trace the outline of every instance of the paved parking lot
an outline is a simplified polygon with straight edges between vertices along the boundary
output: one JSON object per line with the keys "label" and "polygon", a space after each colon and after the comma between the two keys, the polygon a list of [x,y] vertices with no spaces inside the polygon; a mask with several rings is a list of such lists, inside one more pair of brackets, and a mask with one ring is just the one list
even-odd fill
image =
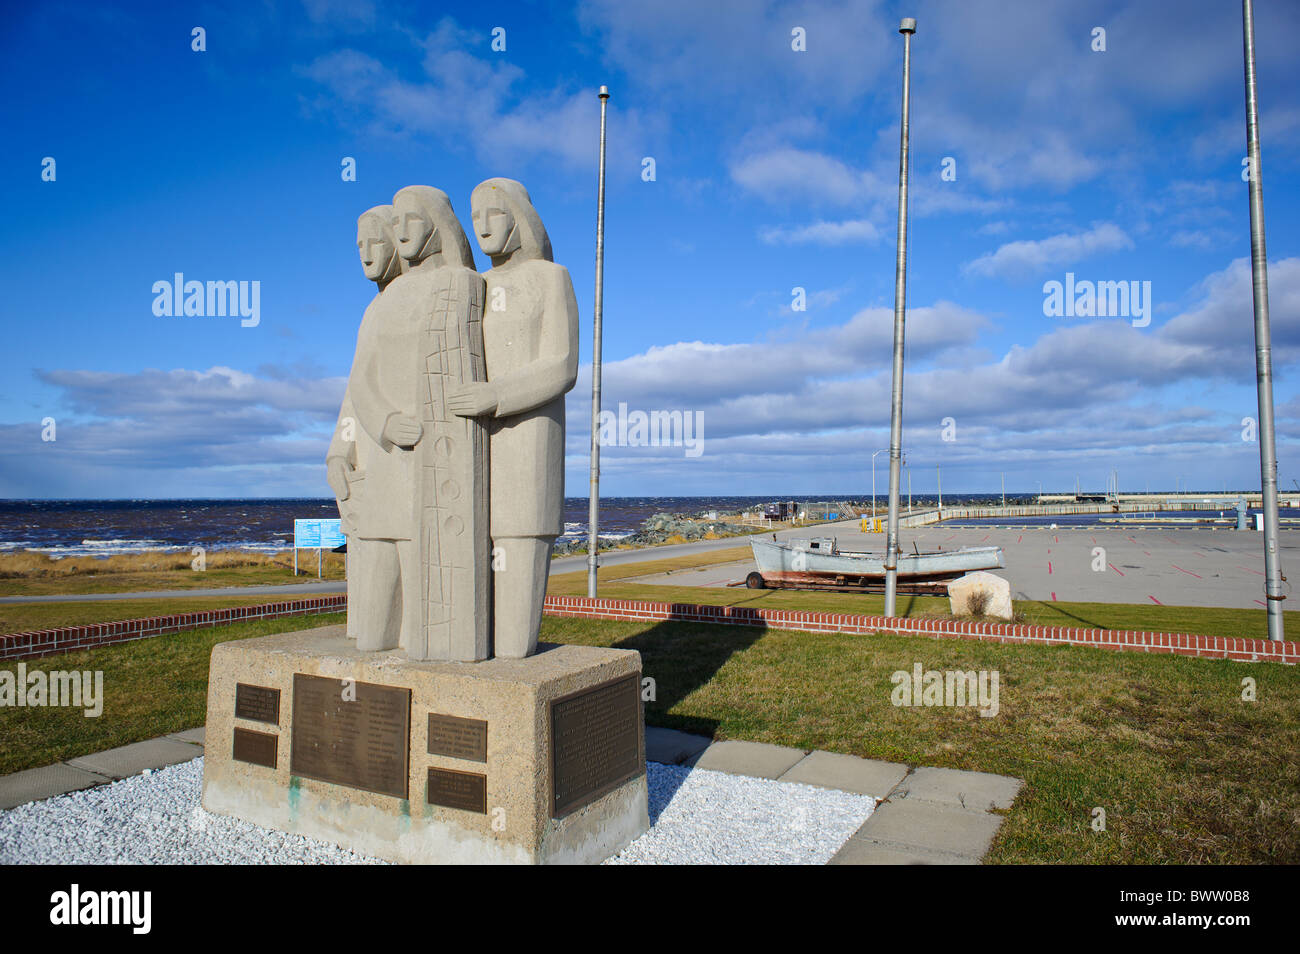
{"label": "paved parking lot", "polygon": [[[1013,598],[1020,599],[1253,608],[1264,608],[1263,541],[1260,532],[1219,529],[1170,529],[1154,527],[1013,528],[934,526],[900,531],[902,545],[910,550],[914,542],[921,551],[995,545],[1003,547],[1007,567],[996,572],[1011,581]],[[637,579],[639,583],[685,586],[720,586],[743,577],[755,567],[748,561]],[[836,524],[813,532],[835,537],[843,550],[883,550],[884,534],[862,534],[856,522]],[[1300,546],[1300,531],[1283,530],[1279,538],[1284,576]]]}

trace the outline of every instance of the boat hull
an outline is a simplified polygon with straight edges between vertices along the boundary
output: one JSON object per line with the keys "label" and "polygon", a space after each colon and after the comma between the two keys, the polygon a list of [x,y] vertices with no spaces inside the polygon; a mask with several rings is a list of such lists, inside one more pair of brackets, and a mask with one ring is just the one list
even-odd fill
{"label": "boat hull", "polygon": [[[818,552],[772,541],[750,540],[758,572],[765,582],[787,584],[859,586],[885,580],[884,554]],[[1006,565],[1001,547],[976,547],[930,553],[899,554],[897,575],[900,580],[919,581],[949,579],[975,571],[1001,568]]]}

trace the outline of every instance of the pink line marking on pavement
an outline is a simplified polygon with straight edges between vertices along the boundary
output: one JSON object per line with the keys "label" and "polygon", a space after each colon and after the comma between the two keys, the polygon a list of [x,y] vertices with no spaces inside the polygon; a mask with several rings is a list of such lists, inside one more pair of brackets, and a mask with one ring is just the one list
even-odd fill
{"label": "pink line marking on pavement", "polygon": [[1176,565],[1171,564],[1172,567],[1194,577],[1198,579],[1202,579],[1202,577],[1190,571],[1188,571]]}
{"label": "pink line marking on pavement", "polygon": [[1052,565],[1051,561],[1047,561],[1047,566],[1049,575],[1052,574]]}
{"label": "pink line marking on pavement", "polygon": [[1154,603],[1158,605],[1163,605],[1160,601],[1153,596],[1149,594],[1148,598]]}
{"label": "pink line marking on pavement", "polygon": [[1051,596],[1052,601],[1057,601],[1056,593],[1052,591]]}
{"label": "pink line marking on pavement", "polygon": [[1059,538],[1055,536],[1054,537],[1054,542],[1059,543]]}
{"label": "pink line marking on pavement", "polygon": [[1018,536],[1017,543],[1020,543],[1023,538],[1023,534]]}
{"label": "pink line marking on pavement", "polygon": [[989,535],[987,535],[983,538],[982,538],[981,542],[987,541],[989,539]]}
{"label": "pink line marking on pavement", "polygon": [[[1237,565],[1237,568],[1245,570],[1254,573],[1258,575],[1266,575],[1263,572],[1239,565]],[[1266,605],[1265,603],[1260,605]]]}
{"label": "pink line marking on pavement", "polygon": [[1266,603],[1264,601],[1256,600],[1254,601],[1261,606],[1262,606],[1266,607]]}
{"label": "pink line marking on pavement", "polygon": [[1118,570],[1113,563],[1106,564],[1115,572],[1122,577],[1126,575],[1123,572]]}

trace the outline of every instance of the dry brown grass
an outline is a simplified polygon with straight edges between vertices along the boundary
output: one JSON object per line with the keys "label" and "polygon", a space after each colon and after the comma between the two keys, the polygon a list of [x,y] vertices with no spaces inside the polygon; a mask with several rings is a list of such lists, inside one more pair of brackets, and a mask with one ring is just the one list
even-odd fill
{"label": "dry brown grass", "polygon": [[[44,553],[33,551],[20,551],[0,554],[0,579],[25,578],[50,579],[81,575],[101,575],[109,573],[156,572],[179,570],[192,571],[193,557],[189,551],[155,551],[133,554],[116,554],[106,557],[85,556],[56,559]],[[288,549],[271,554],[236,550],[217,550],[206,553],[205,560],[208,569],[243,567],[276,567],[293,568],[293,550]],[[327,554],[326,560],[339,559],[339,555]]]}
{"label": "dry brown grass", "polygon": [[[104,558],[87,556],[53,559],[44,553],[29,551],[0,554],[0,595],[50,595],[64,593],[126,592],[162,589],[186,589],[294,582],[292,548],[270,553],[235,550],[208,550],[202,573],[193,566],[194,556],[188,551],[117,554]],[[344,577],[344,555],[325,551],[322,562],[322,578],[338,580]],[[314,550],[299,550],[299,580],[315,578],[317,558]]]}

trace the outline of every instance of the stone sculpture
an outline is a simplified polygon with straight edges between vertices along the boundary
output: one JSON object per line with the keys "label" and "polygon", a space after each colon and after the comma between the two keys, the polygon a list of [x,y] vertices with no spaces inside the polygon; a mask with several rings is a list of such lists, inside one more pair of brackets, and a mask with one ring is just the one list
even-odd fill
{"label": "stone sculpture", "polygon": [[550,240],[525,188],[515,180],[495,177],[477,185],[471,199],[475,236],[494,266],[485,273],[487,301],[483,324],[488,381],[465,385],[450,397],[450,407],[459,414],[490,419],[490,518],[495,571],[493,604],[495,655],[520,659],[536,652],[552,548],[562,524],[565,419],[564,396],[577,380],[578,318],[576,299],[567,269],[553,262]]}
{"label": "stone sculpture", "polygon": [[[360,500],[360,482],[356,482],[356,472],[361,469],[357,456],[356,432],[358,427],[349,388],[345,393],[333,437],[327,455],[327,479],[336,497],[343,531],[348,539],[347,587],[350,605],[357,606],[366,585],[363,547],[357,534],[357,510]],[[402,271],[403,260],[398,253],[397,241],[392,228],[393,207],[385,205],[369,209],[359,217],[357,225],[357,245],[364,273],[382,293]],[[347,636],[356,639],[361,614],[352,613],[348,615]]]}
{"label": "stone sculpture", "polygon": [[[490,179],[475,188],[472,199],[476,236],[494,265],[482,278],[474,270],[469,244],[444,193],[423,185],[399,190],[392,204],[363,215],[358,238],[367,273],[382,289],[366,310],[328,467],[349,537],[349,631],[362,651],[402,648],[411,659],[476,661],[495,656],[522,658],[536,652],[551,551],[561,528],[563,491],[564,395],[574,384],[577,367],[577,305],[567,270],[553,263],[548,235],[524,187],[511,179]],[[342,429],[351,417],[358,423],[350,447]],[[395,243],[397,266],[383,256],[386,241]],[[391,207],[388,233],[375,223]]]}
{"label": "stone sculpture", "polygon": [[368,650],[403,648],[412,659],[478,660],[489,655],[487,496],[487,437],[482,424],[447,412],[445,392],[450,388],[485,378],[481,334],[483,280],[474,270],[469,244],[445,194],[429,187],[411,186],[394,197],[392,226],[406,270],[366,309],[348,388],[359,424],[358,459],[363,461],[364,477],[357,522],[366,585],[353,609],[358,618],[358,648]]}

